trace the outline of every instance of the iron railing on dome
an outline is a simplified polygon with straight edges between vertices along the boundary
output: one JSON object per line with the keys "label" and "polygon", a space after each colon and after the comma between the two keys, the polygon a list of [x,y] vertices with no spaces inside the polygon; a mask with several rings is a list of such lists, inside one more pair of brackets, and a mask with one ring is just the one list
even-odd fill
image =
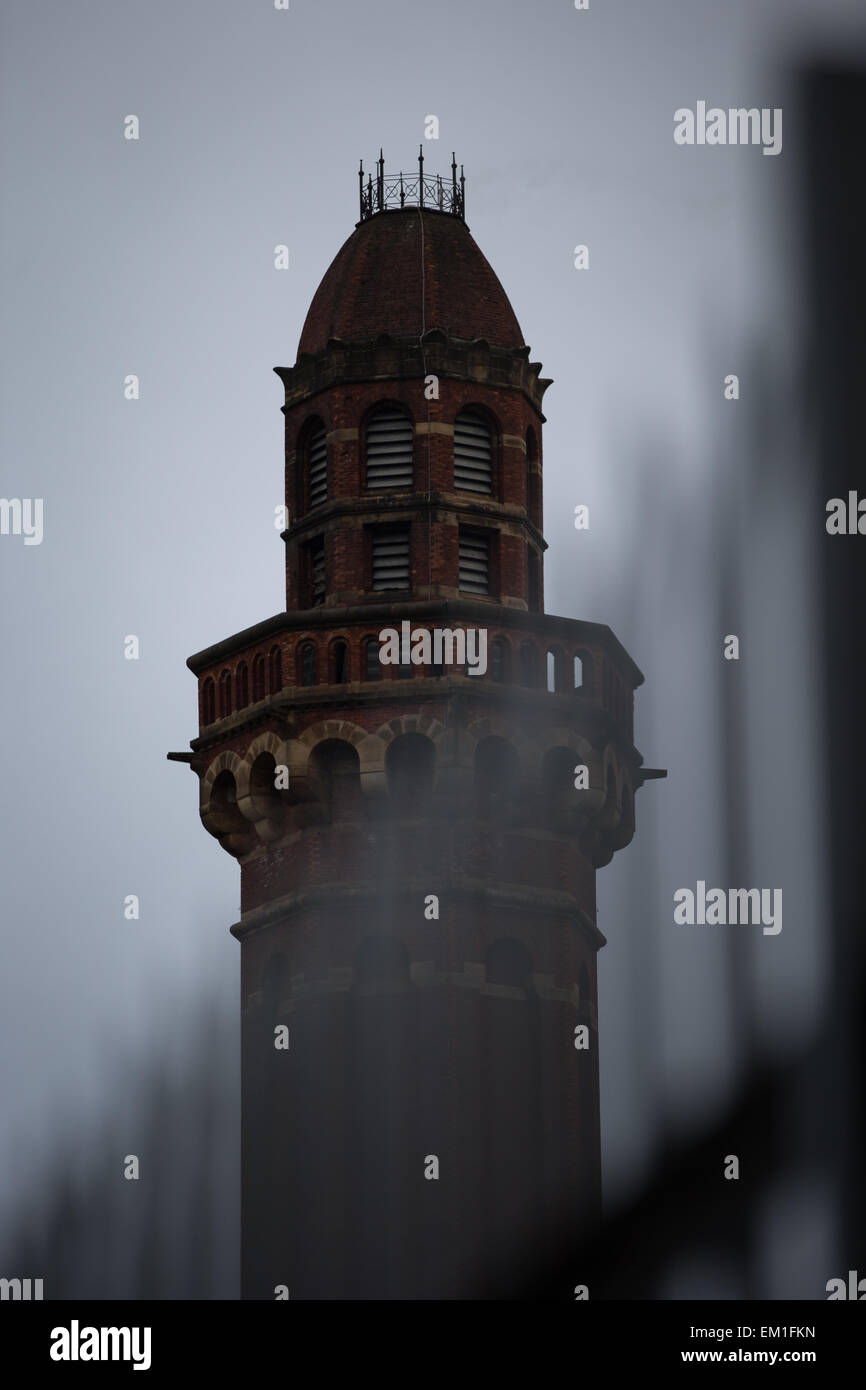
{"label": "iron railing on dome", "polygon": [[418,173],[385,175],[382,150],[376,164],[376,173],[365,176],[362,160],[359,170],[360,220],[365,220],[379,212],[406,207],[425,207],[465,219],[465,181],[462,164],[458,178],[455,156],[452,152],[451,179],[438,175],[425,175],[423,169],[424,162],[423,147],[419,147]]}

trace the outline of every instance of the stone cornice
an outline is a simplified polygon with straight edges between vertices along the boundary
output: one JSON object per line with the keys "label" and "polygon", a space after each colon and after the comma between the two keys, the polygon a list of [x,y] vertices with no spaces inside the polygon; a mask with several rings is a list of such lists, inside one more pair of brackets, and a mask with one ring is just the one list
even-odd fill
{"label": "stone cornice", "polygon": [[456,524],[463,519],[513,534],[527,534],[542,553],[549,548],[539,528],[529,518],[523,508],[485,497],[482,503],[455,492],[395,492],[335,498],[318,506],[291,524],[288,529],[280,533],[283,540],[288,541],[313,533],[327,531],[331,523],[339,519],[355,518],[359,524],[381,523],[383,517],[392,515],[395,521],[414,520],[429,515],[434,522],[445,521],[453,515]]}
{"label": "stone cornice", "polygon": [[[528,912],[533,911],[561,915],[561,922],[549,924],[549,930],[559,930],[565,922],[580,932],[598,949],[606,944],[606,938],[574,897],[564,892],[539,889],[517,884],[491,884],[454,871],[449,878],[449,891],[454,900],[484,900],[502,908]],[[241,940],[280,921],[290,918],[293,913],[308,907],[331,906],[340,901],[358,903],[381,900],[382,886],[376,880],[345,885],[333,884],[305,888],[276,899],[243,915],[242,919],[230,927],[231,934]],[[401,893],[418,895],[426,890],[426,880],[413,881],[407,878],[401,885]]]}
{"label": "stone cornice", "polygon": [[349,342],[334,338],[317,354],[300,354],[294,367],[275,367],[274,371],[284,383],[286,394],[284,412],[324,390],[343,383],[419,378],[430,375],[519,390],[534,408],[543,423],[541,401],[552,379],[541,378],[541,363],[529,361],[530,347],[506,348],[490,344],[486,339],[466,340],[453,337],[439,328],[432,328],[420,337],[394,337],[383,335],[371,340]]}

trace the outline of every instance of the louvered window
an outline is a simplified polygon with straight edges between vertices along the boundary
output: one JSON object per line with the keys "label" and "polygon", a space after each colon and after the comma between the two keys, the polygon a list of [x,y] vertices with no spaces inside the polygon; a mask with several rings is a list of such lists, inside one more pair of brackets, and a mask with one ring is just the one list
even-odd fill
{"label": "louvered window", "polygon": [[489,540],[485,537],[461,531],[459,538],[459,590],[469,593],[489,594]]}
{"label": "louvered window", "polygon": [[327,500],[327,458],[326,433],[324,425],[318,424],[310,435],[307,447],[307,457],[309,496],[309,504],[311,509]]}
{"label": "louvered window", "polygon": [[312,606],[322,605],[325,600],[325,566],[324,541],[320,540],[312,544],[310,552],[310,569]]}
{"label": "louvered window", "polygon": [[366,430],[366,489],[404,488],[413,486],[413,426],[408,416],[397,407],[384,407],[377,410],[368,422]]}
{"label": "louvered window", "polygon": [[391,590],[407,590],[410,586],[409,553],[409,529],[383,531],[374,535],[372,545],[372,587],[374,591]]}
{"label": "louvered window", "polygon": [[456,418],[454,428],[454,483],[456,489],[488,495],[492,494],[492,449],[490,428],[483,418],[468,412],[461,412]]}

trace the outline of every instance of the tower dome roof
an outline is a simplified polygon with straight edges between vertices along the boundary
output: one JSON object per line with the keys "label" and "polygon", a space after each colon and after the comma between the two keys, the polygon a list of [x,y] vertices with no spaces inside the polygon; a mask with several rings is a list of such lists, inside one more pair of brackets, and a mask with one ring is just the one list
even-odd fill
{"label": "tower dome roof", "polygon": [[331,338],[360,341],[381,335],[416,336],[437,327],[461,339],[484,339],[496,346],[511,348],[524,346],[521,330],[503,287],[461,218],[428,208],[408,207],[383,211],[360,222],[334,258],[312,300],[299,341],[298,354],[320,352]]}

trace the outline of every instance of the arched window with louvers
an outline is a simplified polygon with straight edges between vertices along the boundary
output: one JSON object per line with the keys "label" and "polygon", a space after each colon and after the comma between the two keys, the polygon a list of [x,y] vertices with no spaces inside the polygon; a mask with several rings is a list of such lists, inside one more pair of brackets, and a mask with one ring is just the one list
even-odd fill
{"label": "arched window with louvers", "polygon": [[492,495],[494,491],[494,463],[493,434],[489,420],[479,411],[468,409],[459,411],[454,424],[454,486],[456,490],[470,492],[481,495]]}
{"label": "arched window with louvers", "polygon": [[382,404],[374,409],[367,421],[364,433],[365,453],[365,487],[369,491],[412,488],[414,479],[413,449],[414,429],[411,418],[401,406],[394,404]]}
{"label": "arched window with louvers", "polygon": [[326,429],[324,423],[318,418],[308,424],[304,433],[301,455],[303,462],[304,489],[306,509],[311,510],[328,500],[327,453]]}

